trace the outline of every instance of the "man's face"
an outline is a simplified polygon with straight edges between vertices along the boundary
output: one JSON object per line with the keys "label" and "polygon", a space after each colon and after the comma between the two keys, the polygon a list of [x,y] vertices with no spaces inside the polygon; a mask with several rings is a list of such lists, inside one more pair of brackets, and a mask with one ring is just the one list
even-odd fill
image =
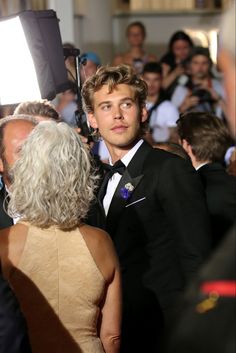
{"label": "man's face", "polygon": [[206,56],[202,55],[197,55],[193,57],[190,63],[190,72],[192,77],[198,79],[203,79],[208,77],[209,73],[210,65],[209,60]]}
{"label": "man's face", "polygon": [[155,96],[155,95],[159,94],[161,88],[162,82],[162,78],[160,74],[158,73],[146,72],[143,74],[143,78],[147,84],[148,88],[148,96]]}
{"label": "man's face", "polygon": [[5,126],[4,131],[3,143],[4,147],[4,151],[2,160],[0,160],[0,171],[3,175],[3,179],[6,185],[9,186],[11,182],[11,178],[9,172],[10,169],[18,158],[21,147],[23,143],[30,133],[33,130],[34,126],[31,122],[22,120],[17,121],[15,120],[10,122]]}
{"label": "man's face", "polygon": [[139,109],[137,102],[135,100],[134,91],[132,87],[126,84],[119,84],[110,94],[108,91],[108,87],[106,84],[94,94],[94,113],[89,113],[89,119],[90,123],[93,128],[98,128],[100,133],[104,140],[109,150],[113,148],[117,148],[121,150],[126,150],[132,147],[138,136],[140,131],[140,123],[145,121],[147,117],[146,110],[145,108]]}

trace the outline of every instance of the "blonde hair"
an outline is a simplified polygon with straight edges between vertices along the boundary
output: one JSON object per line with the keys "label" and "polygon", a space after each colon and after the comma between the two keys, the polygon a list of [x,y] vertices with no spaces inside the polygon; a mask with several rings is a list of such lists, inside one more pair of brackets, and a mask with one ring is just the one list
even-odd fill
{"label": "blonde hair", "polygon": [[83,102],[84,110],[89,113],[94,113],[94,104],[93,97],[94,93],[101,89],[103,85],[108,85],[109,92],[113,91],[117,85],[121,84],[125,84],[129,85],[134,88],[135,99],[137,102],[140,110],[145,106],[147,94],[147,86],[144,80],[139,77],[130,66],[126,65],[120,65],[116,67],[103,66],[98,69],[95,75],[87,79],[84,84],[82,90]]}
{"label": "blonde hair", "polygon": [[97,178],[92,171],[89,152],[82,142],[78,134],[65,123],[56,123],[52,121],[45,121],[38,124],[23,144],[19,159],[12,168],[13,181],[10,191],[11,195],[8,209],[8,213],[14,217],[18,215],[32,224],[43,228],[55,225],[62,229],[69,229],[73,228],[83,221],[86,216],[90,206],[91,202],[94,198],[94,193]]}

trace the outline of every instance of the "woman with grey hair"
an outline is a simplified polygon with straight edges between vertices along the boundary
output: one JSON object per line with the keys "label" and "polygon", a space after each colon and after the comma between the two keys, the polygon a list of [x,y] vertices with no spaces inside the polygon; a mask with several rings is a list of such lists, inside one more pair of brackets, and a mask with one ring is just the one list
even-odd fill
{"label": "woman with grey hair", "polygon": [[19,159],[12,169],[13,183],[10,188],[11,198],[8,209],[9,214],[20,217],[20,221],[15,225],[0,232],[0,254],[3,272],[15,291],[27,321],[33,353],[77,353],[81,352],[114,353],[119,352],[121,294],[119,266],[112,242],[106,232],[83,223],[93,199],[97,178],[91,168],[89,153],[74,130],[64,123],[42,122],[36,126],[23,145]]}

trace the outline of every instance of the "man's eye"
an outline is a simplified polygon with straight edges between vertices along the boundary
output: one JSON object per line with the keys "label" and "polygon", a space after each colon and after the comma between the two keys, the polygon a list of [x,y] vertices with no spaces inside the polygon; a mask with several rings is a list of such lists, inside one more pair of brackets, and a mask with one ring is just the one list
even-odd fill
{"label": "man's eye", "polygon": [[121,105],[122,108],[125,109],[129,108],[133,105],[132,104],[131,102],[123,102]]}
{"label": "man's eye", "polygon": [[111,106],[112,105],[107,104],[106,105],[102,105],[101,108],[102,110],[106,111],[110,110]]}

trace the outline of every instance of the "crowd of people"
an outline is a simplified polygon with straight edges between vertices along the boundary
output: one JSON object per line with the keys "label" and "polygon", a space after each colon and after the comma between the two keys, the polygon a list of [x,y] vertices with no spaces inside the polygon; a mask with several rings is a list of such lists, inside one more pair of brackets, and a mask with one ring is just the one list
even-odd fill
{"label": "crowd of people", "polygon": [[[236,297],[235,219],[236,209],[236,176],[234,172],[236,68],[235,63],[235,34],[230,30],[235,22],[235,4],[226,15],[221,29],[222,41],[219,63],[224,76],[223,83],[213,76],[209,48],[196,47],[190,37],[183,31],[175,32],[170,40],[167,52],[160,60],[145,51],[146,28],[139,22],[130,23],[126,32],[130,48],[127,52],[117,55],[112,64],[103,66],[96,53],[89,52],[81,54],[81,96],[77,84],[74,57],[66,57],[69,80],[67,90],[59,94],[53,102],[46,101],[22,102],[15,107],[11,115],[0,118],[0,353],[190,353],[200,352],[233,353],[236,348],[236,341],[232,333],[236,327],[236,318],[232,315]],[[78,124],[77,114],[81,104],[89,135]],[[64,47],[73,48],[68,42]]]}

